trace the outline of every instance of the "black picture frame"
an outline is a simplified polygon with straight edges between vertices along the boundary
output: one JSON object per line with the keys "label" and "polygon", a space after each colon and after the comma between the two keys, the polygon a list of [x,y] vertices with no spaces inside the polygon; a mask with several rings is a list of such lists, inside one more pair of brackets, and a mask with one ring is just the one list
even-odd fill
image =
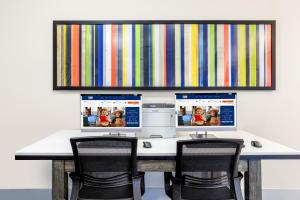
{"label": "black picture frame", "polygon": [[[144,91],[153,90],[166,90],[170,91],[197,90],[207,91],[208,90],[259,90],[276,90],[276,20],[54,20],[53,23],[53,90],[74,90],[72,91],[80,90],[99,91],[118,90],[122,91],[127,90],[127,91],[134,90]],[[106,87],[88,86],[90,87],[82,86],[77,87],[67,86],[57,86],[57,76],[56,49],[56,43],[57,39],[56,26],[59,25],[73,25],[73,24],[77,25],[78,24],[84,25],[93,24],[217,24],[246,24],[244,25],[253,24],[269,24],[272,26],[272,30],[271,34],[272,38],[271,45],[272,50],[271,59],[272,64],[271,79],[271,86],[262,86],[264,87],[256,86],[251,86],[218,87],[159,87]]]}

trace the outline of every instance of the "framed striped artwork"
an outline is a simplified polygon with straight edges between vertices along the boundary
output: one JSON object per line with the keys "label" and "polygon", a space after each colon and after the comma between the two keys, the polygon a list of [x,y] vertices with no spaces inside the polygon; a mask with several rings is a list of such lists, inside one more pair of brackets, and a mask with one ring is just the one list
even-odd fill
{"label": "framed striped artwork", "polygon": [[53,21],[53,86],[54,90],[109,90],[113,89],[126,90],[136,89],[141,90],[223,90],[275,90],[275,29],[276,22],[271,20],[267,21],[195,21],[171,20],[167,21]]}

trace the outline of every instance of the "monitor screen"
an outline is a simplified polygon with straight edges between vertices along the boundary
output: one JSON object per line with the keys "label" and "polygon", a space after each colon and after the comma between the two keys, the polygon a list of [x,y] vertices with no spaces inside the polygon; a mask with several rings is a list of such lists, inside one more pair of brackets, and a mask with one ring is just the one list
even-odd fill
{"label": "monitor screen", "polygon": [[111,94],[107,95],[91,94],[93,95],[81,94],[81,129],[86,130],[92,130],[123,129],[137,129],[141,128],[141,106],[142,108],[141,96],[140,94],[136,95],[117,95]]}
{"label": "monitor screen", "polygon": [[186,129],[190,130],[193,129],[212,130],[216,130],[229,129],[236,128],[236,93],[195,93],[183,94],[178,93],[176,96],[176,111],[177,115],[176,120],[176,128],[181,129]]}

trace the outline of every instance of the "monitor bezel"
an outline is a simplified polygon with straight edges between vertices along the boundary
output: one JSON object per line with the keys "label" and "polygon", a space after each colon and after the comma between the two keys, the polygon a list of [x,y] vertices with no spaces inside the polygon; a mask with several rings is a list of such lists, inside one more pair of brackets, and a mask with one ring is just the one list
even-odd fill
{"label": "monitor bezel", "polygon": [[[194,131],[198,132],[213,131],[232,131],[237,130],[237,93],[235,92],[213,92],[209,93],[175,93],[174,97],[175,99],[175,115],[176,115],[175,119],[175,123],[176,131]],[[179,127],[178,124],[178,115],[177,104],[176,95],[192,95],[211,95],[216,94],[214,95],[227,94],[234,94],[235,98],[235,109],[234,114],[235,112],[235,116],[234,118],[235,122],[234,126],[187,126]]]}
{"label": "monitor bezel", "polygon": [[[107,133],[133,132],[133,131],[137,132],[141,131],[142,127],[142,94],[113,94],[109,93],[111,94],[80,94],[80,117],[81,131],[84,132],[109,132]],[[140,96],[141,98],[140,102],[141,101],[139,113],[140,117],[139,118],[140,122],[140,126],[138,127],[85,127],[83,126],[82,109],[82,97],[84,96]]]}

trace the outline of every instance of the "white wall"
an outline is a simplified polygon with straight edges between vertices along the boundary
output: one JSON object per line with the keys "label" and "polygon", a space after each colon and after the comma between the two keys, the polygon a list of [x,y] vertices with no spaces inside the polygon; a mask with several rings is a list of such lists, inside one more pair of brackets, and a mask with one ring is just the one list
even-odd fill
{"label": "white wall", "polygon": [[[299,58],[300,33],[299,12],[300,2],[296,0],[181,0],[77,0],[0,0],[0,90],[1,94],[0,103],[2,111],[0,117],[0,169],[0,188],[48,188],[51,184],[51,163],[47,161],[14,161],[14,155],[15,151],[60,129],[79,129],[79,92],[56,92],[52,90],[52,20],[69,20],[84,19],[88,20],[119,19],[259,19],[277,19],[277,91],[248,91],[238,92],[238,127],[292,147],[300,149],[300,137],[298,129],[300,109],[299,104],[300,94],[299,90],[300,84],[299,74],[300,74]],[[300,161],[264,161],[263,166],[263,188],[300,188]],[[172,97],[173,92],[143,92],[144,96]]]}

